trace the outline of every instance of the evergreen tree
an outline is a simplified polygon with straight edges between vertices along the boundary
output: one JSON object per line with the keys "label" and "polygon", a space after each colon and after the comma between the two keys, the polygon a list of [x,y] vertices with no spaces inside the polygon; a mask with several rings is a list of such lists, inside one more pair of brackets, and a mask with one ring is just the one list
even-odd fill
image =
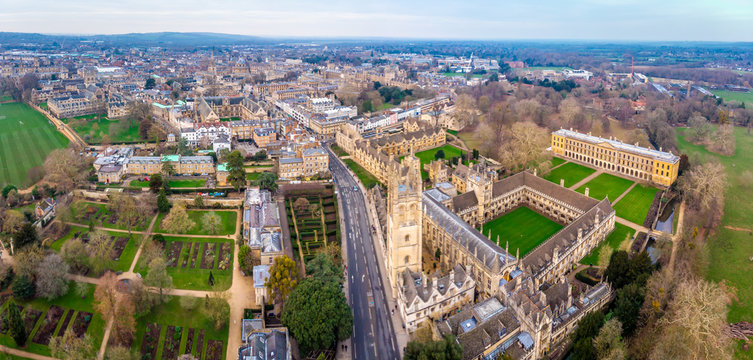
{"label": "evergreen tree", "polygon": [[15,240],[16,250],[20,249],[28,245],[36,243],[38,239],[36,228],[32,223],[26,222],[21,227],[14,235]]}
{"label": "evergreen tree", "polygon": [[18,309],[14,301],[10,300],[8,304],[8,313],[4,320],[6,328],[9,329],[9,333],[16,343],[18,347],[23,347],[26,343],[28,334],[26,332],[25,326]]}
{"label": "evergreen tree", "polygon": [[210,270],[208,281],[210,286],[214,286],[215,282],[215,280],[212,272]]}
{"label": "evergreen tree", "polygon": [[246,175],[245,170],[243,166],[243,158],[239,151],[237,150],[230,153],[227,157],[228,180],[237,192],[242,187],[246,185]]}
{"label": "evergreen tree", "polygon": [[164,190],[162,190],[161,192],[160,190],[157,200],[157,205],[159,212],[160,212],[164,213],[169,211],[171,207]]}

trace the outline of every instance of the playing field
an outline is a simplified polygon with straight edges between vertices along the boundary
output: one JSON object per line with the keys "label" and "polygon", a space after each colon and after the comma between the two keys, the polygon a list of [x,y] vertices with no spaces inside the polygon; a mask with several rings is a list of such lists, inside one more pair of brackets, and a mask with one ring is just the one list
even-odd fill
{"label": "playing field", "polygon": [[31,185],[27,177],[27,173],[31,168],[42,165],[47,155],[54,149],[67,147],[69,140],[55,129],[44,116],[25,104],[19,103],[5,103],[0,105],[0,155],[0,185],[13,184],[21,188]]}
{"label": "playing field", "polygon": [[575,163],[567,163],[553,170],[546,176],[543,178],[559,185],[561,179],[565,180],[564,187],[570,187],[595,172],[595,170]]}
{"label": "playing field", "polygon": [[617,250],[620,244],[625,240],[628,235],[632,237],[636,231],[633,229],[619,223],[615,223],[615,228],[611,234],[587,255],[580,260],[580,263],[586,265],[603,265],[598,263],[599,261],[599,254],[602,248],[606,246],[610,247],[613,251]]}
{"label": "playing field", "polygon": [[508,240],[509,242],[509,252],[514,255],[519,247],[521,257],[522,257],[563,228],[563,226],[532,210],[526,207],[520,207],[483,225],[482,233],[487,237],[491,229],[491,239],[496,242],[499,236],[499,246],[505,247]]}
{"label": "playing field", "polygon": [[658,189],[640,184],[636,186],[621,199],[614,207],[617,216],[625,219],[639,225],[642,225],[651,206],[654,197]]}
{"label": "playing field", "polygon": [[736,101],[742,103],[746,103],[748,104],[753,103],[753,92],[742,92],[723,90],[712,90],[713,94],[720,97],[725,101]]}
{"label": "playing field", "polygon": [[590,181],[576,190],[577,192],[584,193],[586,188],[589,188],[589,196],[598,200],[603,200],[606,196],[612,202],[630,187],[633,183],[633,181],[625,179],[606,173],[602,173],[594,178]]}

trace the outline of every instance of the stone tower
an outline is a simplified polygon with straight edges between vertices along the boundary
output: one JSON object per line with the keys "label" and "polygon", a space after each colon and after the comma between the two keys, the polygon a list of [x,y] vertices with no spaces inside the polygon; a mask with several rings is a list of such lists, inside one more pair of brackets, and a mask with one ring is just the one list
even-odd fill
{"label": "stone tower", "polygon": [[470,173],[469,171],[467,191],[474,191],[478,202],[478,209],[477,218],[480,223],[483,223],[487,221],[486,206],[492,199],[493,193],[493,184],[495,179],[486,171],[486,169],[479,164],[469,166]]}
{"label": "stone tower", "polygon": [[397,287],[399,274],[406,270],[421,273],[421,249],[422,213],[421,209],[422,185],[419,159],[411,154],[405,157],[397,171],[389,179],[388,189],[387,214],[388,212],[386,245],[387,253],[387,268],[393,288],[393,295],[397,297]]}

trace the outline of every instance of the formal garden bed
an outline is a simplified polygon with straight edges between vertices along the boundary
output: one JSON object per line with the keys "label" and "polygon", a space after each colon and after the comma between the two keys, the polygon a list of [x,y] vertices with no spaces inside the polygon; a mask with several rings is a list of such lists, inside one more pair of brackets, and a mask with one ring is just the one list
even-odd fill
{"label": "formal garden bed", "polygon": [[330,193],[311,195],[294,195],[286,196],[285,204],[294,256],[302,257],[305,262],[314,257],[319,252],[331,244],[340,244],[336,197],[331,191]]}
{"label": "formal garden bed", "polygon": [[[195,290],[213,290],[218,291],[225,290],[230,287],[232,280],[232,266],[234,247],[231,239],[209,238],[194,238],[165,236],[165,249],[167,272],[173,279],[173,287],[180,289]],[[137,265],[136,271],[144,277],[148,272],[147,264],[140,260]],[[209,277],[210,271],[215,282],[215,286],[209,285]]]}

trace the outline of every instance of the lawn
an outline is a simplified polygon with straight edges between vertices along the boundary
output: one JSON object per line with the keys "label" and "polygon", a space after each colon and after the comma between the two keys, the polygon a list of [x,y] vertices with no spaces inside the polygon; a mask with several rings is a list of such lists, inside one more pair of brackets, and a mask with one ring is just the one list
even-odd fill
{"label": "lawn", "polygon": [[[80,329],[91,336],[95,349],[99,348],[103,338],[105,322],[93,309],[93,299],[94,285],[88,285],[88,291],[83,298],[75,294],[74,287],[75,282],[70,282],[68,293],[52,301],[48,301],[44,299],[35,299],[28,301],[22,301],[16,300],[17,304],[24,307],[21,315],[25,318],[27,313],[33,309],[40,312],[39,316],[33,324],[28,338],[26,347],[21,349],[22,350],[42,355],[50,356],[50,350],[48,346],[43,344],[43,340],[39,339],[39,344],[35,339],[38,333],[41,337],[46,320],[48,310],[54,305],[60,307],[62,311],[59,316],[52,318],[50,324],[54,324],[49,330],[50,336],[62,335],[68,329],[73,329],[75,325],[82,325]],[[7,334],[2,334],[0,338],[0,344],[10,347],[17,348],[14,340]],[[7,310],[8,301],[4,300],[0,308],[4,314]],[[64,319],[70,317],[66,329],[62,328]],[[85,317],[83,313],[89,313],[91,316]],[[82,313],[81,317],[77,316]]]}
{"label": "lawn", "polygon": [[[414,155],[419,158],[421,166],[421,171],[422,179],[428,178],[428,173],[423,170],[424,164],[427,164],[434,160],[435,160],[435,154],[441,149],[444,153],[444,159],[449,160],[455,157],[461,157],[465,152],[458,148],[454,146],[450,145],[445,145],[440,147],[419,152]],[[404,156],[399,159],[402,160]],[[468,164],[465,161],[464,164]]]}
{"label": "lawn", "polygon": [[[181,306],[180,297],[171,296],[167,302],[152,309],[150,313],[144,315],[137,319],[136,330],[131,350],[140,359],[162,359],[166,348],[165,343],[174,341],[176,351],[182,355],[187,345],[190,329],[194,329],[192,340],[192,353],[199,359],[213,360],[206,355],[209,341],[217,341],[222,343],[220,347],[222,355],[216,359],[223,359],[227,357],[226,352],[228,336],[228,325],[216,331],[212,320],[201,310],[204,299],[197,298],[198,304],[192,309],[186,309]],[[157,324],[159,334],[158,339],[152,338],[155,356],[147,355],[141,355],[142,343],[147,339],[146,332],[148,324]],[[180,335],[168,340],[166,333],[171,325],[176,333],[180,327]],[[198,338],[203,336],[203,340],[199,343]],[[226,310],[229,312],[229,305]],[[163,358],[168,358],[166,354]],[[234,330],[238,330],[237,326]]]}
{"label": "lawn", "polygon": [[[236,227],[237,211],[222,211],[200,210],[188,210],[187,212],[190,218],[195,224],[193,228],[183,234],[192,235],[231,235],[235,233]],[[203,228],[202,218],[204,214],[213,212],[221,218],[221,227],[217,234],[211,234]],[[160,213],[158,216],[156,230],[157,233],[167,233],[167,231],[162,228],[162,221],[166,215],[166,213]]]}
{"label": "lawn", "polygon": [[576,191],[581,193],[585,193],[585,189],[589,187],[589,196],[598,200],[602,200],[607,196],[612,203],[633,184],[633,181],[625,179],[606,173],[602,173],[584,185],[578,188]]}
{"label": "lawn", "polygon": [[566,160],[557,157],[553,157],[551,161],[552,165],[552,167],[555,167],[566,162]]}
{"label": "lawn", "polygon": [[734,101],[749,104],[753,103],[753,92],[742,92],[723,90],[710,90],[713,94],[722,98],[725,102]]}
{"label": "lawn", "polygon": [[615,223],[615,228],[610,235],[588,254],[580,260],[580,264],[591,265],[600,265],[598,262],[599,253],[603,247],[608,246],[614,251],[618,249],[619,245],[623,242],[628,235],[633,236],[635,232],[633,229],[619,223]]}
{"label": "lawn", "polygon": [[[171,188],[200,188],[206,186],[206,179],[186,179],[184,180],[169,180],[167,185]],[[149,187],[149,181],[133,180],[130,182],[130,186],[137,187]]]}
{"label": "lawn", "polygon": [[[748,231],[734,231],[724,228],[724,226],[747,228],[753,228],[753,203],[746,194],[750,194],[750,188],[743,185],[741,181],[741,174],[745,171],[751,171],[753,166],[753,136],[747,134],[746,129],[737,127],[733,130],[736,141],[736,153],[732,156],[722,156],[709,152],[702,146],[695,145],[687,141],[684,137],[685,129],[678,129],[678,149],[693,158],[695,153],[703,159],[717,158],[723,165],[726,171],[728,187],[725,196],[724,213],[721,225],[716,233],[708,239],[709,258],[705,273],[706,278],[713,281],[718,281],[726,280],[728,286],[736,288],[739,301],[732,301],[727,320],[732,323],[740,321],[753,321],[753,279],[750,275],[753,271],[753,262],[748,261],[753,252],[753,236]],[[738,358],[744,358],[753,359],[753,353],[738,351]]]}
{"label": "lawn", "polygon": [[254,173],[247,172],[246,175],[246,180],[251,181],[257,180],[262,173],[260,172],[252,172]]}
{"label": "lawn", "polygon": [[349,156],[349,154],[344,150],[335,144],[332,144],[330,147],[331,149],[338,157]]}
{"label": "lawn", "polygon": [[0,187],[10,184],[14,184],[20,188],[24,188],[32,184],[26,175],[30,169],[42,165],[48,154],[55,149],[67,147],[69,140],[64,136],[41,114],[25,104],[17,103],[5,103],[0,105],[0,161]]}
{"label": "lawn", "polygon": [[642,184],[638,184],[629,192],[616,204],[613,206],[616,212],[616,216],[620,217],[639,225],[642,225],[651,206],[655,195],[660,190]]}
{"label": "lawn", "polygon": [[[113,216],[108,209],[106,204],[83,201],[77,201],[70,207],[74,222],[81,224],[89,224],[91,221],[94,225],[112,229],[128,230],[127,226],[117,223],[117,221],[113,221]],[[144,230],[152,219],[152,215],[149,215],[139,224],[131,228],[131,231],[140,231]]]}
{"label": "lawn", "polygon": [[103,136],[107,135],[110,139],[110,143],[125,142],[132,142],[141,140],[139,133],[139,126],[138,121],[133,121],[133,125],[126,119],[110,119],[103,115],[99,120],[95,115],[86,115],[88,116],[79,117],[72,119],[64,119],[64,122],[69,123],[76,132],[89,144],[101,144]]}
{"label": "lawn", "polygon": [[562,228],[563,226],[536,212],[526,207],[521,207],[484,224],[482,232],[486,237],[491,232],[491,240],[496,241],[499,236],[499,245],[504,248],[509,240],[509,251],[514,255],[519,247],[521,259],[537,246],[548,239]]}
{"label": "lawn", "polygon": [[596,171],[596,170],[571,162],[572,163],[567,163],[553,170],[546,176],[544,178],[556,184],[560,184],[560,178],[565,180],[564,187],[570,187],[592,174]]}
{"label": "lawn", "polygon": [[365,169],[351,159],[343,159],[344,162],[356,175],[368,190],[376,185],[382,185],[375,176],[370,173]]}
{"label": "lawn", "polygon": [[[167,271],[173,280],[173,287],[178,289],[195,290],[207,290],[222,291],[230,288],[232,281],[232,266],[234,247],[231,239],[172,237],[166,237],[165,251],[167,263]],[[140,260],[136,271],[143,276],[147,276],[147,265]],[[211,286],[208,280],[210,271],[215,280],[215,285]],[[220,247],[224,245],[226,251],[220,256]]]}
{"label": "lawn", "polygon": [[[110,245],[111,251],[117,260],[112,259],[109,268],[114,271],[127,271],[129,270],[139,246],[138,240],[141,234],[133,234],[130,238],[129,237],[127,233],[107,231],[104,232],[113,237],[117,240],[118,238],[129,238],[125,245],[119,255],[116,253],[121,250],[115,248],[116,241],[113,241]],[[75,237],[77,233],[81,236],[90,232],[87,227],[71,226],[70,232],[59,239],[46,245],[51,249],[59,252],[64,244]]]}

